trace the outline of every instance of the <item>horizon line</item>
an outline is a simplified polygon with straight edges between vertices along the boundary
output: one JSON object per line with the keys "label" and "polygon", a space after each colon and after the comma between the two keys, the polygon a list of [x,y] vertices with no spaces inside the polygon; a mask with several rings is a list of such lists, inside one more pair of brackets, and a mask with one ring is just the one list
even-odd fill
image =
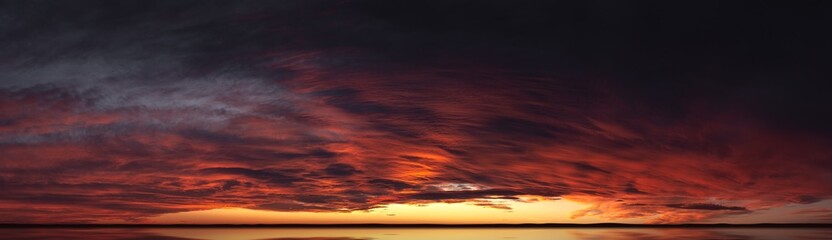
{"label": "horizon line", "polygon": [[619,223],[521,223],[513,224],[509,223],[503,224],[402,224],[368,223],[322,224],[189,224],[185,223],[177,224],[105,224],[75,223],[49,223],[45,224],[23,223],[0,223],[0,228],[832,228],[832,223],[762,223],[742,224],[720,223],[694,223],[672,224],[641,224]]}

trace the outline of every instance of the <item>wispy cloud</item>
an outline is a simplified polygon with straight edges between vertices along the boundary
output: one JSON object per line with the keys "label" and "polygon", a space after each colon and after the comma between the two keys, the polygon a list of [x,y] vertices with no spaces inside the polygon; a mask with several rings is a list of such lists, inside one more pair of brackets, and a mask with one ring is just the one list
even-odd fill
{"label": "wispy cloud", "polygon": [[[85,19],[57,6],[43,6],[67,23],[39,22],[28,14],[6,14],[22,22],[20,27],[3,20],[3,32],[19,32],[1,40],[0,47],[0,129],[0,222],[84,222],[140,219],[158,214],[226,207],[241,207],[282,211],[338,212],[378,208],[389,204],[468,201],[481,206],[507,209],[523,195],[571,199],[592,205],[572,217],[597,216],[607,219],[639,218],[652,222],[699,221],[787,205],[817,202],[832,196],[831,140],[823,132],[803,131],[802,125],[786,125],[745,108],[743,100],[727,99],[723,107],[710,104],[717,98],[676,96],[673,102],[652,102],[652,85],[588,75],[576,77],[546,67],[527,69],[497,61],[481,61],[464,54],[449,54],[450,62],[396,59],[395,51],[363,44],[349,45],[350,40],[303,42],[305,37],[318,39],[316,33],[334,31],[344,24],[357,24],[349,31],[390,27],[341,11],[332,17],[346,22],[312,21],[308,30],[278,14],[257,15],[257,4],[231,8],[188,6],[184,12],[165,12],[185,7],[174,3],[156,8],[120,9],[116,7],[71,5],[66,8],[94,10]],[[311,3],[288,6],[266,4],[270,12],[289,13],[301,8],[310,13],[325,7]]]}

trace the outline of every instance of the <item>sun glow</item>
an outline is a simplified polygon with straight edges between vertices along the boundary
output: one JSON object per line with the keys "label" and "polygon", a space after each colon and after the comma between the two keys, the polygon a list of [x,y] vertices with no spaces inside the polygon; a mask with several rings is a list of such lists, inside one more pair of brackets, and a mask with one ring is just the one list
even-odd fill
{"label": "sun glow", "polygon": [[237,208],[224,208],[168,214],[149,219],[148,223],[173,224],[222,224],[226,223],[245,224],[273,224],[290,223],[313,224],[368,223],[382,223],[397,224],[420,223],[457,224],[497,223],[540,223],[563,222],[596,222],[600,220],[589,217],[576,220],[568,218],[572,212],[587,207],[585,204],[563,199],[561,200],[542,200],[530,202],[502,202],[512,209],[501,209],[475,205],[479,202],[412,204],[393,204],[367,211],[355,211],[346,213],[330,212],[283,212]]}

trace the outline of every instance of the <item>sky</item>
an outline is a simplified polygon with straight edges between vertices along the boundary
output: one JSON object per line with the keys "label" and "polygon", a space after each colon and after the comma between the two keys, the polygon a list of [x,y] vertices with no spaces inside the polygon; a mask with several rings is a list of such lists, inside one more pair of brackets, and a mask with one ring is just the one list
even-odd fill
{"label": "sky", "polygon": [[307,1],[46,1],[0,1],[0,223],[517,223],[568,222],[683,223],[832,222],[832,85],[828,65],[832,41],[824,32],[830,20],[827,2],[669,1]]}

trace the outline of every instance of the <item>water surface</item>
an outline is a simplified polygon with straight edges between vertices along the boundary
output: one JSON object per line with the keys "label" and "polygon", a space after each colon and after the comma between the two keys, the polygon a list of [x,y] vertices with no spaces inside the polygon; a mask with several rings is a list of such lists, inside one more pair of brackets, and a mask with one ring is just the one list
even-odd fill
{"label": "water surface", "polygon": [[462,228],[458,229],[450,228],[409,228],[286,228],[101,228],[83,229],[61,228],[29,228],[25,229],[0,229],[0,239],[37,240],[63,239],[68,240],[84,239],[93,240],[105,239],[126,240],[295,240],[423,240],[456,240],[465,239],[488,240],[504,240],[508,239],[519,240],[584,240],[607,239],[615,240],[632,239],[654,240],[667,239],[730,239],[741,240],[828,239],[832,238],[832,229],[816,228],[777,228],[773,229],[757,228],[588,228],[502,228],[494,229]]}

